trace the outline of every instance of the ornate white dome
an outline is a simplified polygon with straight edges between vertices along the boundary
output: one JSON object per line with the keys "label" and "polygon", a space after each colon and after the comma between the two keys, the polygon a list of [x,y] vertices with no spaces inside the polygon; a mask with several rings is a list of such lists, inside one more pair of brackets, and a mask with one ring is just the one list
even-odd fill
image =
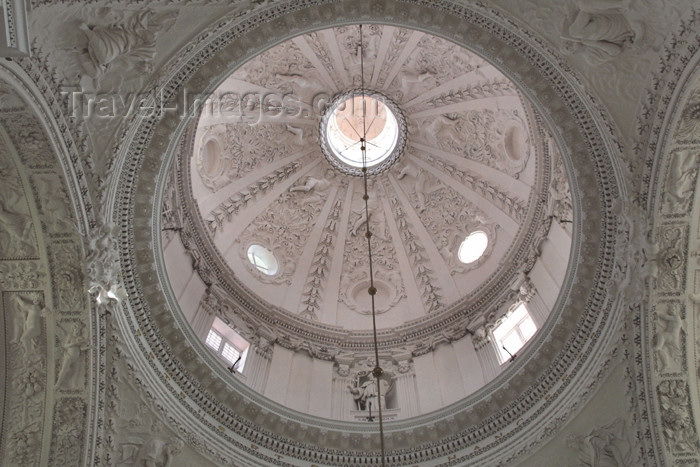
{"label": "ornate white dome", "polygon": [[[178,202],[188,206],[193,227],[183,232],[183,242],[207,288],[205,294],[225,304],[215,314],[253,342],[264,327],[275,344],[349,367],[366,358],[372,347],[368,260],[360,140],[366,131],[369,163],[369,204],[379,346],[389,362],[400,363],[392,354],[420,355],[478,332],[482,341],[513,305],[532,298],[541,286],[550,302],[557,296],[563,275],[534,285],[528,274],[537,266],[565,272],[570,242],[571,202],[567,179],[549,131],[517,86],[492,64],[467,49],[428,33],[398,27],[375,25],[365,26],[362,47],[358,24],[312,32],[289,39],[252,58],[223,81],[203,105],[174,170],[179,171]],[[561,234],[555,241],[559,256],[541,260],[542,246],[549,236],[553,218]],[[464,397],[499,372],[500,368],[466,388],[455,393]],[[199,297],[176,289],[180,302],[196,303]],[[469,258],[467,241],[481,240],[480,251]],[[550,311],[542,305],[540,326]],[[373,161],[383,152],[387,160]],[[361,58],[365,77],[361,80]]]}
{"label": "ornate white dome", "polygon": [[[0,12],[6,34],[0,52],[0,287],[2,294],[0,389],[0,465],[73,465],[360,466],[387,466],[700,465],[699,315],[700,231],[697,158],[700,153],[700,17],[694,1],[652,2],[603,1],[311,0],[166,2],[10,0]],[[391,299],[380,315],[379,354],[374,361],[365,307],[342,299],[353,286],[364,289],[360,251],[353,251],[358,156],[341,159],[322,144],[333,142],[340,154],[353,146],[361,119],[340,109],[296,115],[303,94],[319,91],[331,106],[358,89],[358,57],[367,67],[365,95],[382,97],[396,119],[396,129],[380,107],[369,109],[386,125],[369,124],[368,141],[392,149],[370,178],[380,255],[389,252],[382,294]],[[239,89],[231,76],[249,69],[238,83],[255,91],[245,99],[249,117],[228,135],[228,117],[218,122],[199,105],[218,88]],[[295,251],[267,241],[258,219],[267,218],[272,228],[305,232],[289,209],[300,217],[310,211],[313,223]],[[475,227],[441,251],[443,233],[425,220],[462,212]],[[514,109],[527,123],[501,127],[484,116]],[[258,125],[255,97],[268,91],[282,94],[280,102],[268,101]],[[454,201],[420,211],[436,194],[454,191]],[[472,60],[485,75],[468,81],[460,57]],[[383,437],[372,403],[381,400],[372,385],[384,394]],[[230,233],[235,231],[255,239],[240,248]],[[378,364],[386,373],[374,385],[369,375]],[[433,286],[437,301],[424,301],[424,284]],[[522,212],[500,209],[509,195]],[[359,47],[357,25],[363,24],[365,44]],[[487,78],[497,68],[508,81]],[[314,262],[325,247],[330,260]],[[285,114],[268,118],[280,106]]]}

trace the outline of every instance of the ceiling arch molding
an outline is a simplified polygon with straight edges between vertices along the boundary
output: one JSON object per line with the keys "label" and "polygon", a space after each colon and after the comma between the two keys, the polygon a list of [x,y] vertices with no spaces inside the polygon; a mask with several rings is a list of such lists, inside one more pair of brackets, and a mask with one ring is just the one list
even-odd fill
{"label": "ceiling arch molding", "polygon": [[672,94],[665,107],[663,122],[659,124],[659,141],[649,147],[649,151],[656,151],[649,201],[652,217],[649,225],[650,245],[655,269],[650,281],[650,296],[648,305],[643,303],[637,311],[641,317],[635,331],[644,337],[636,350],[643,355],[644,367],[637,370],[646,372],[645,384],[639,393],[647,395],[650,416],[654,422],[654,441],[667,465],[682,462],[697,461],[700,393],[698,387],[698,327],[697,314],[699,293],[698,284],[699,273],[694,253],[698,248],[698,230],[700,226],[698,198],[697,156],[700,150],[700,127],[697,122],[697,109],[700,104],[700,55],[696,52],[687,57],[679,79],[673,83]]}
{"label": "ceiling arch molding", "polygon": [[77,219],[85,220],[88,212],[77,188],[80,184],[72,170],[65,137],[69,136],[53,117],[52,102],[46,100],[37,78],[13,64],[0,68],[0,86],[3,96],[0,108],[0,135],[2,174],[2,244],[0,256],[0,286],[2,326],[2,371],[0,375],[0,392],[2,396],[0,441],[1,461],[9,465],[33,464],[38,465],[87,463],[95,455],[94,434],[88,428],[101,414],[98,401],[103,397],[97,386],[105,343],[100,336],[105,324],[94,312],[87,291],[88,275],[85,266],[85,239],[81,232],[89,229]]}

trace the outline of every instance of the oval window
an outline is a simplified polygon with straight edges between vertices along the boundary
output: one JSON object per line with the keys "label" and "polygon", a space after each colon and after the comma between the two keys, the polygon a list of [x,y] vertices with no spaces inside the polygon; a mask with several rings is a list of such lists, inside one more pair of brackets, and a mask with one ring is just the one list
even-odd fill
{"label": "oval window", "polygon": [[272,252],[263,246],[257,244],[253,244],[248,248],[247,254],[249,261],[261,272],[267,275],[273,275],[277,273],[278,269],[278,263],[276,258]]}
{"label": "oval window", "polygon": [[461,262],[467,264],[471,263],[479,259],[483,254],[488,244],[488,238],[485,232],[481,231],[475,231],[468,235],[461,244],[458,251],[458,257]]}

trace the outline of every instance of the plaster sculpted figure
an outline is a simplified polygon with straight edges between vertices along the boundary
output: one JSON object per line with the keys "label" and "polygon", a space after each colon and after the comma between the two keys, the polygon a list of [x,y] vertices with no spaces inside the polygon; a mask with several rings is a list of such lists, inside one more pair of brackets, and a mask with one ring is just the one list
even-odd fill
{"label": "plaster sculpted figure", "polygon": [[576,4],[577,10],[568,17],[564,26],[561,37],[564,41],[565,50],[573,52],[582,52],[585,58],[590,64],[595,66],[612,59],[623,51],[629,44],[639,39],[638,34],[624,15],[630,0],[578,0]]}
{"label": "plaster sculpted figure", "polygon": [[550,200],[550,204],[549,208],[551,215],[561,223],[570,223],[573,219],[573,207],[570,187],[564,170],[563,163],[560,156],[557,156],[549,190]]}
{"label": "plaster sculpted figure", "polygon": [[418,167],[413,162],[408,162],[402,169],[397,177],[400,181],[407,176],[413,178],[414,182],[413,190],[417,198],[418,204],[418,212],[421,213],[426,209],[426,196],[428,192],[428,180],[423,169]]}
{"label": "plaster sculpted figure", "polygon": [[17,319],[19,320],[20,316],[24,316],[21,336],[19,336],[19,341],[26,357],[28,357],[36,350],[36,339],[40,336],[41,330],[41,317],[45,315],[47,310],[42,305],[40,296],[37,294],[30,299],[17,295],[15,301],[17,312]]}
{"label": "plaster sculpted figure", "polygon": [[31,241],[32,237],[32,223],[30,215],[20,211],[20,204],[23,200],[18,196],[13,196],[14,193],[8,194],[4,193],[0,200],[0,238],[5,238],[1,247],[0,251],[6,255],[12,255],[33,254],[35,249]]}
{"label": "plaster sculpted figure", "polygon": [[460,122],[460,118],[458,115],[446,114],[437,116],[427,123],[424,134],[431,138],[433,143],[444,149],[451,146],[462,146],[465,142],[464,137],[460,132],[459,128]]}
{"label": "plaster sculpted figure", "polygon": [[[293,99],[299,116],[307,115],[308,116],[314,115],[314,110],[312,106],[318,93],[319,83],[319,79],[310,79],[309,74],[304,74],[294,71],[290,71],[285,73],[275,73],[275,81],[278,83],[290,83],[293,93],[290,97]],[[301,138],[296,132],[291,130],[288,125],[286,129],[296,135],[299,141],[302,142]]]}
{"label": "plaster sculpted figure", "polygon": [[113,222],[104,222],[98,226],[95,233],[89,237],[88,244],[88,254],[86,259],[88,266],[88,272],[91,280],[98,281],[113,277],[118,260],[116,251],[114,247],[114,239],[117,227]]}
{"label": "plaster sculpted figure", "polygon": [[697,175],[697,152],[692,150],[675,151],[669,170],[667,185],[668,189],[665,194],[666,207],[670,213],[683,213],[688,211],[691,201]]}
{"label": "plaster sculpted figure", "polygon": [[73,225],[70,221],[70,214],[66,207],[70,204],[61,186],[59,179],[55,176],[43,175],[37,175],[35,184],[37,188],[41,202],[41,209],[44,216],[44,221],[51,230],[62,231],[72,229]]}
{"label": "plaster sculpted figure", "polygon": [[128,465],[136,467],[167,467],[173,464],[174,456],[180,452],[184,445],[183,441],[178,438],[166,440],[156,437],[152,437],[144,442],[140,439],[134,439],[133,442],[122,443],[120,446],[121,450],[121,460],[117,465]]}
{"label": "plaster sculpted figure", "polygon": [[103,222],[89,238],[88,243],[88,254],[86,258],[89,285],[88,292],[92,294],[97,293],[96,298],[98,307],[103,314],[110,313],[116,302],[124,298],[125,292],[120,283],[120,276],[118,254],[114,245],[114,238],[116,234],[116,225],[112,222]]}
{"label": "plaster sculpted figure", "polygon": [[296,192],[309,193],[308,202],[315,202],[323,200],[326,198],[326,193],[331,186],[331,181],[333,177],[333,171],[329,169],[324,178],[317,178],[313,176],[307,176],[303,184],[298,184],[289,188],[289,192]]}
{"label": "plaster sculpted figure", "polygon": [[436,82],[431,72],[411,72],[405,71],[407,72],[400,73],[398,77],[400,83],[400,87],[403,98],[405,99],[410,95],[416,94],[416,89],[425,89],[437,83]]}
{"label": "plaster sculpted figure", "polygon": [[624,420],[617,420],[617,421],[593,430],[587,435],[569,435],[567,438],[567,445],[571,448],[576,449],[579,453],[578,457],[579,465],[593,467],[625,467],[633,465],[630,444],[627,440],[626,428]]}
{"label": "plaster sculpted figure", "polygon": [[626,252],[616,272],[617,279],[611,282],[614,294],[618,296],[618,300],[624,300],[636,303],[642,300],[646,292],[647,279],[658,273],[657,262],[659,248],[657,244],[649,240],[649,230],[645,211],[640,207],[631,203],[624,203],[618,199],[613,206],[613,210],[619,218],[618,225],[618,234],[627,239],[626,246]]}
{"label": "plaster sculpted figure", "polygon": [[349,365],[347,364],[339,364],[338,367],[337,371],[338,375],[342,377],[346,377],[349,376]]}
{"label": "plaster sculpted figure", "polygon": [[90,287],[88,291],[89,293],[94,295],[95,300],[97,304],[97,310],[101,316],[110,315],[115,311],[116,305],[127,297],[124,289],[118,284],[114,283],[108,288],[101,284],[95,284]]}
{"label": "plaster sculpted figure", "polygon": [[118,24],[106,25],[90,25],[83,23],[80,27],[87,38],[87,47],[80,61],[85,73],[80,82],[84,89],[89,88],[95,89],[99,87],[99,83],[104,74],[117,64],[121,65],[119,70],[120,74],[131,70],[134,74],[151,73],[153,68],[152,61],[155,56],[157,35],[163,30],[169,29],[175,22],[178,16],[177,12],[156,13],[150,9],[133,14]]}
{"label": "plaster sculpted figure", "polygon": [[458,239],[453,238],[452,243],[445,235],[441,241],[441,245],[439,250],[444,259],[447,266],[451,273],[453,272],[453,268],[457,265],[455,260],[457,255],[455,252],[455,244],[458,245]]}
{"label": "plaster sculpted figure", "polygon": [[[380,233],[380,227],[382,226],[386,229],[384,213],[383,209],[379,206],[375,196],[370,196],[368,203],[369,216],[373,219],[371,226],[371,233],[376,236],[381,236],[384,238],[386,232]],[[353,208],[353,214],[356,218],[352,224],[350,231],[351,235],[355,236],[364,234],[365,227],[367,223],[367,216],[365,210],[364,201],[363,201],[357,205],[357,208]]]}
{"label": "plaster sculpted figure", "polygon": [[63,344],[63,356],[55,387],[57,389],[62,387],[76,375],[79,368],[80,358],[81,352],[90,348],[89,342],[83,335],[83,325],[80,323],[75,323],[70,333],[66,338]]}
{"label": "plaster sculpted figure", "polygon": [[680,340],[683,323],[682,319],[677,309],[677,304],[669,304],[666,313],[661,312],[657,312],[660,330],[656,333],[654,348],[659,360],[659,367],[660,371],[666,371],[673,362],[677,362],[681,354],[681,340]]}

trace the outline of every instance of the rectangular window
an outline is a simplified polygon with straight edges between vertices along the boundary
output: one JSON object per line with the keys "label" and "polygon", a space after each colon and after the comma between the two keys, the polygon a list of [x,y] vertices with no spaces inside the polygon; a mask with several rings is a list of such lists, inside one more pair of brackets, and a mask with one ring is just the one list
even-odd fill
{"label": "rectangular window", "polygon": [[250,343],[223,321],[216,317],[205,340],[205,344],[215,353],[226,362],[227,366],[233,365],[240,355],[241,359],[236,366],[237,372],[242,372],[246,361]]}
{"label": "rectangular window", "polygon": [[537,328],[529,313],[524,303],[521,303],[509,316],[504,319],[500,325],[493,330],[494,342],[497,348],[501,363],[506,362],[522,348],[536,332]]}

